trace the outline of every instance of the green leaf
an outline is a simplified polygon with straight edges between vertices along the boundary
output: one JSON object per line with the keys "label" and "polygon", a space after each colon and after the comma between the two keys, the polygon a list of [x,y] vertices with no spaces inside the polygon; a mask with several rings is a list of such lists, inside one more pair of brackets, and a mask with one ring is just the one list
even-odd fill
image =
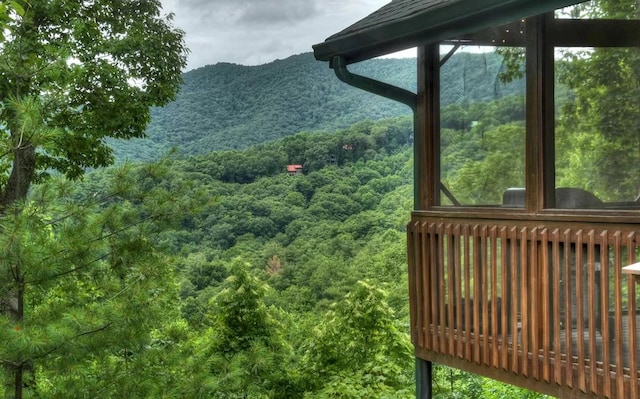
{"label": "green leaf", "polygon": [[25,15],[25,11],[21,4],[17,1],[11,1],[10,5],[13,10],[21,17]]}

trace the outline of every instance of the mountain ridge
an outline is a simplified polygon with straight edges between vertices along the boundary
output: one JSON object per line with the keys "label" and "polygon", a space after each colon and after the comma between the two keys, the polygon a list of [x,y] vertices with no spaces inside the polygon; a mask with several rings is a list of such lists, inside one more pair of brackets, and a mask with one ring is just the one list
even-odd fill
{"label": "mountain ridge", "polygon": [[[207,153],[213,151],[243,148],[303,132],[330,131],[346,128],[362,120],[375,120],[411,114],[406,106],[352,87],[338,80],[327,64],[316,61],[311,53],[303,53],[262,65],[250,66],[223,62],[198,68],[185,73],[181,91],[175,100],[164,107],[151,109],[151,121],[147,130],[147,138],[125,142],[112,142],[117,160],[126,159],[145,161],[157,158],[173,148],[186,155]],[[487,73],[493,81],[484,80],[489,92],[496,81],[501,65],[501,57],[494,53],[478,54],[462,53],[453,56],[447,63],[451,70],[443,74],[443,80],[455,82],[451,88],[443,88],[443,104],[459,101],[483,101],[489,99],[475,93],[476,87],[467,87],[466,81],[477,81],[477,73]],[[416,92],[416,59],[381,58],[349,66],[353,72]],[[502,93],[487,95],[496,97],[520,90],[521,82],[514,82]]]}

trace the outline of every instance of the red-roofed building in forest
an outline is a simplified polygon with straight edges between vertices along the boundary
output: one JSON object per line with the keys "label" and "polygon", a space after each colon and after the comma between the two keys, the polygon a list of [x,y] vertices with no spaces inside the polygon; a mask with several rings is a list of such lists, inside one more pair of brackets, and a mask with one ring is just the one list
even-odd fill
{"label": "red-roofed building in forest", "polygon": [[292,165],[287,165],[287,173],[290,177],[291,176],[301,175],[303,170],[303,166],[298,164],[290,164]]}

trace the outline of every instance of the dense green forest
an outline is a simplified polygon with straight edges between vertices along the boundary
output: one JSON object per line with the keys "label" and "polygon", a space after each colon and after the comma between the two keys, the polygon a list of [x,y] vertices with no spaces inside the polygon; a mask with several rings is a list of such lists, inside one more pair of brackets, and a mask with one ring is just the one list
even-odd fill
{"label": "dense green forest", "polygon": [[[161,357],[163,365],[130,372],[138,379],[155,383],[136,386],[139,397],[303,398],[410,398],[415,397],[412,354],[409,333],[405,227],[412,205],[413,170],[410,116],[364,122],[332,133],[303,133],[248,148],[166,159],[155,167],[165,172],[147,176],[145,186],[159,186],[176,193],[190,187],[202,203],[189,205],[195,211],[177,215],[179,224],[148,237],[175,261],[175,303],[165,304],[168,317],[158,321],[147,343],[126,354],[113,354],[116,364],[127,363],[134,369]],[[541,396],[483,378],[444,368],[437,368],[436,391],[440,397],[496,398]],[[482,115],[495,126],[507,124],[522,114],[499,112],[515,100],[509,96],[499,101],[468,106],[468,113],[474,120]],[[80,196],[88,199],[120,173],[122,167],[93,173],[81,186]],[[86,386],[85,392],[106,392],[94,370],[86,368],[88,374],[78,375],[78,380],[95,380],[95,391]],[[467,139],[479,145],[487,129],[465,130]],[[285,165],[294,162],[304,164],[303,175],[288,176]],[[134,176],[147,173],[148,166],[133,166]]]}
{"label": "dense green forest", "polygon": [[[374,120],[410,114],[410,110],[405,106],[351,87],[340,82],[326,64],[315,61],[310,52],[259,66],[246,66],[224,63],[203,67],[185,73],[181,91],[175,101],[165,106],[152,109],[150,125],[147,130],[148,139],[128,141],[109,141],[114,146],[117,158],[141,161],[157,159],[175,147],[185,154],[205,154],[213,150],[238,149],[296,134],[303,131],[331,131],[348,127],[361,120]],[[460,53],[449,60],[443,79],[447,83],[442,99],[444,104],[456,103],[463,99],[470,103],[495,99],[511,94],[524,92],[524,82],[520,80],[504,85],[499,82],[499,73],[506,68],[500,56],[494,53]],[[416,91],[416,59],[375,59],[352,66],[351,71]]]}

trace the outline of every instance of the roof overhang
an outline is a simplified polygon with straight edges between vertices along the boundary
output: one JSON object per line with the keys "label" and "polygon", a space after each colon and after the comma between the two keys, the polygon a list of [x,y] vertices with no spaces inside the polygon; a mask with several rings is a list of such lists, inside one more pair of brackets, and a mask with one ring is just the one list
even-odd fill
{"label": "roof overhang", "polygon": [[313,46],[315,58],[321,61],[330,61],[337,56],[342,56],[348,64],[410,48],[453,38],[535,15],[541,14],[584,1],[568,0],[395,0],[374,13],[344,30]]}

